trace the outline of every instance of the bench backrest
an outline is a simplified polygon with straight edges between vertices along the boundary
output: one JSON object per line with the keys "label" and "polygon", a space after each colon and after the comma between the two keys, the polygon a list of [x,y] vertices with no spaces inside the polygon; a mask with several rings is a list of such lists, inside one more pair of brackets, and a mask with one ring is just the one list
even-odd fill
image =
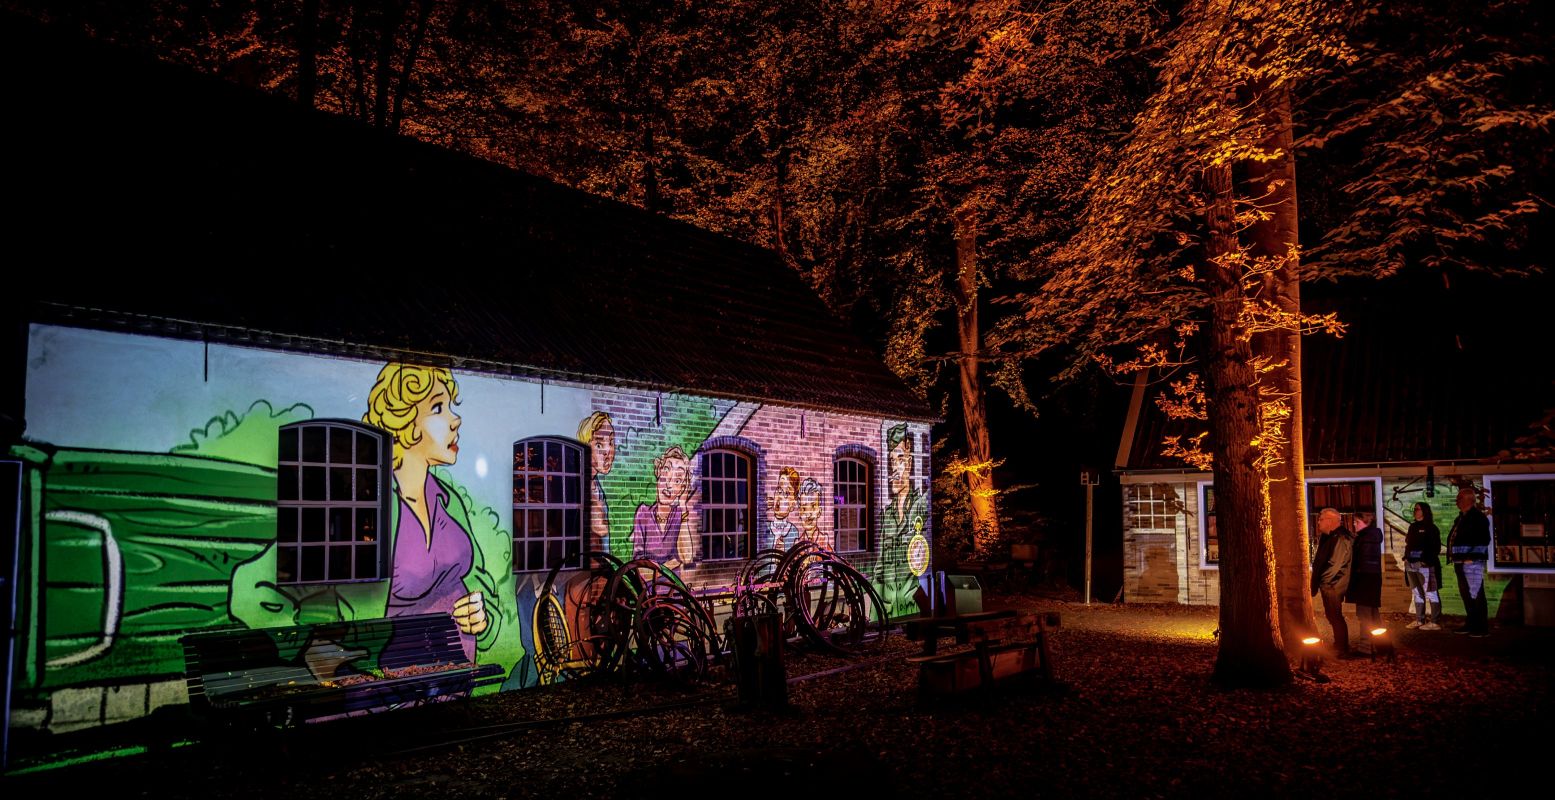
{"label": "bench backrest", "polygon": [[266,690],[272,687],[307,687],[353,675],[384,674],[414,667],[469,664],[457,627],[449,614],[429,614],[347,622],[338,622],[260,629],[243,629],[194,634],[181,638],[186,660],[186,676],[191,702],[198,704],[219,698]]}
{"label": "bench backrest", "polygon": [[1028,641],[1034,639],[1041,629],[1039,622],[1039,615],[1035,613],[1023,613],[1012,616],[969,625],[969,641],[973,643],[995,641]]}

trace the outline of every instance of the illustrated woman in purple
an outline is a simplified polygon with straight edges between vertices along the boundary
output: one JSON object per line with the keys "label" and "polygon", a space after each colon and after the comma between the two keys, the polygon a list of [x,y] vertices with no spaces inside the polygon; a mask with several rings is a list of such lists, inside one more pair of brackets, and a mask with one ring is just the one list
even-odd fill
{"label": "illustrated woman in purple", "polygon": [[451,614],[462,635],[466,657],[474,661],[477,640],[491,626],[484,594],[477,588],[485,584],[475,572],[477,556],[470,532],[469,512],[455,491],[432,471],[432,467],[452,465],[458,460],[460,417],[453,409],[458,400],[458,386],[447,369],[389,362],[381,371],[369,395],[369,407],[362,421],[388,431],[393,439],[394,509],[392,513],[393,561],[386,616],[397,616],[440,612]]}

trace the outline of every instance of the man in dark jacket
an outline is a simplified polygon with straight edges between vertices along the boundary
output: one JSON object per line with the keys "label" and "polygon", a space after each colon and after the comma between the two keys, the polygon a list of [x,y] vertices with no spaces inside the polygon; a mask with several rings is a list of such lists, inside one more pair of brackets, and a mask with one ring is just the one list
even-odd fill
{"label": "man in dark jacket", "polygon": [[1491,541],[1488,519],[1476,506],[1476,492],[1471,488],[1462,488],[1458,494],[1456,502],[1460,512],[1449,533],[1447,543],[1448,554],[1454,565],[1460,593],[1465,607],[1467,620],[1464,627],[1453,632],[1478,638],[1488,636],[1488,600],[1485,593],[1485,575]]}
{"label": "man in dark jacket", "polygon": [[1333,644],[1340,658],[1350,655],[1348,628],[1343,613],[1343,600],[1351,577],[1352,547],[1352,535],[1341,527],[1342,516],[1335,508],[1325,508],[1318,514],[1317,527],[1320,538],[1313,562],[1311,576],[1311,591],[1313,595],[1321,594],[1325,616],[1333,631]]}

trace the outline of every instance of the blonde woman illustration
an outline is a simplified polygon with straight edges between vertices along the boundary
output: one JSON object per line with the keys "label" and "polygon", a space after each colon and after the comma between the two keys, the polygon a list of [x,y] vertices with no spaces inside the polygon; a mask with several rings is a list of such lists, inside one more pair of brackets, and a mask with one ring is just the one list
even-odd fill
{"label": "blonde woman illustration", "polygon": [[489,578],[483,581],[475,566],[481,561],[470,533],[469,512],[453,487],[432,471],[433,467],[454,465],[458,458],[461,417],[453,410],[458,401],[458,386],[448,369],[391,363],[384,366],[371,390],[363,422],[388,431],[393,443],[394,506],[391,519],[394,539],[387,617],[440,612],[451,613],[460,631],[467,657],[474,661],[477,638],[489,630],[492,618],[481,586],[493,585]]}

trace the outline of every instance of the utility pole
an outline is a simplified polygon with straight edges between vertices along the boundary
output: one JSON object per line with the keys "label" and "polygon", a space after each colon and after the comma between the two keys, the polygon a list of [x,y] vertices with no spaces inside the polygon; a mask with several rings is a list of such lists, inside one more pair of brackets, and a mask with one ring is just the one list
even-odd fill
{"label": "utility pole", "polygon": [[1099,482],[1099,472],[1086,468],[1081,471],[1081,482],[1085,487],[1086,495],[1084,580],[1084,601],[1086,605],[1091,604],[1093,535],[1093,489]]}

